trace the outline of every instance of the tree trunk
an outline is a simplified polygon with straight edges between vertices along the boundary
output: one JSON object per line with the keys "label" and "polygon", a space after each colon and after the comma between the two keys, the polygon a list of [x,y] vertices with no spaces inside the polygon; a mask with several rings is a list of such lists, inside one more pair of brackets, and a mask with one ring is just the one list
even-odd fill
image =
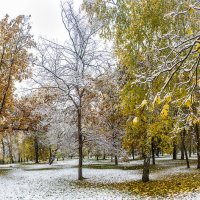
{"label": "tree trunk", "polygon": [[155,146],[154,137],[152,137],[151,145],[152,159],[152,164],[155,165]]}
{"label": "tree trunk", "polygon": [[182,135],[181,136],[182,140],[183,152],[184,150],[186,160],[187,168],[191,168],[190,167],[188,156],[186,147],[185,142],[186,131],[184,128]]}
{"label": "tree trunk", "polygon": [[144,158],[143,172],[142,179],[143,182],[148,182],[149,180],[149,175],[150,161],[150,153],[149,155],[145,155]]}
{"label": "tree trunk", "polygon": [[189,150],[188,148],[189,154],[190,159],[192,155],[192,136],[190,132],[189,141]]}
{"label": "tree trunk", "polygon": [[175,141],[173,144],[173,160],[176,160],[177,158],[177,147]]}
{"label": "tree trunk", "polygon": [[18,161],[20,164],[21,160],[21,154],[19,152],[18,157]]}
{"label": "tree trunk", "polygon": [[12,150],[12,144],[8,144],[9,154],[10,159],[10,163],[14,163],[13,155]]}
{"label": "tree trunk", "polygon": [[181,140],[181,160],[184,160],[184,153],[183,142]]}
{"label": "tree trunk", "polygon": [[134,161],[135,157],[135,153],[133,148],[132,153],[132,158]]}
{"label": "tree trunk", "polygon": [[39,151],[38,138],[36,135],[34,139],[34,143],[35,157],[35,163],[39,163]]}
{"label": "tree trunk", "polygon": [[103,160],[107,159],[106,158],[106,154],[104,149],[103,154]]}
{"label": "tree trunk", "polygon": [[5,145],[3,139],[1,141],[2,145],[2,149],[3,159],[3,165],[5,162]]}
{"label": "tree trunk", "polygon": [[195,124],[195,128],[196,138],[197,143],[196,141],[197,147],[197,168],[200,169],[200,142],[199,129],[198,124]]}
{"label": "tree trunk", "polygon": [[80,106],[77,112],[79,113],[77,113],[78,115],[78,125],[77,123],[78,127],[77,126],[78,130],[78,141],[79,149],[78,147],[79,151],[79,157],[78,172],[78,180],[82,180],[83,178],[82,172],[83,156],[83,140],[81,126],[82,125],[81,122],[82,115],[81,114],[81,109]]}
{"label": "tree trunk", "polygon": [[51,162],[52,156],[52,150],[50,145],[49,147],[49,164]]}
{"label": "tree trunk", "polygon": [[116,154],[114,158],[115,158],[115,165],[118,165],[118,158]]}

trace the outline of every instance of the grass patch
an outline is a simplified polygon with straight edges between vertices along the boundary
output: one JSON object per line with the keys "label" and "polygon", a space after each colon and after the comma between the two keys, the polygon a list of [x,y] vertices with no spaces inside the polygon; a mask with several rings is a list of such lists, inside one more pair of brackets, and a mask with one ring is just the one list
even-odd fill
{"label": "grass patch", "polygon": [[[90,164],[88,165],[83,165],[83,168],[96,169],[113,169],[128,170],[141,170],[143,169],[143,165],[131,165],[127,166],[123,165],[105,164]],[[170,167],[166,166],[154,165],[151,165],[150,168],[151,172],[152,172],[165,169]]]}
{"label": "grass patch", "polygon": [[11,169],[0,169],[0,176],[4,176],[8,174],[10,170],[13,170]]}
{"label": "grass patch", "polygon": [[184,193],[191,192],[200,191],[200,175],[199,170],[195,170],[190,173],[185,173],[177,175],[167,177],[162,180],[157,180],[149,181],[148,183],[144,183],[141,181],[134,181],[119,183],[93,183],[86,180],[77,182],[74,184],[76,184],[80,187],[90,187],[94,188],[111,189],[119,190],[120,191],[130,193],[128,194],[138,195],[142,197],[172,197],[179,194]]}
{"label": "grass patch", "polygon": [[24,171],[40,171],[51,170],[55,170],[64,169],[62,168],[36,168],[32,169],[24,169]]}

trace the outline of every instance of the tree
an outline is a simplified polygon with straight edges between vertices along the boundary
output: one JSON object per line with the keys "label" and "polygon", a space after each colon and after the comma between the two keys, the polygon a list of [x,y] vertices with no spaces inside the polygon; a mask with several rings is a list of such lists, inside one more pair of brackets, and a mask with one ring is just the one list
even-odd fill
{"label": "tree", "polygon": [[0,22],[0,78],[0,114],[1,122],[3,117],[7,117],[12,109],[13,102],[14,80],[21,80],[27,77],[29,73],[28,67],[30,59],[30,53],[27,51],[34,45],[30,31],[29,18],[22,15],[19,16],[14,19],[9,20],[8,14]]}
{"label": "tree", "polygon": [[[105,49],[102,50],[101,45],[94,39],[95,35],[99,30],[99,24],[94,21],[89,24],[86,15],[80,12],[78,14],[73,8],[73,4],[70,0],[61,5],[62,10],[61,12],[63,23],[68,34],[68,40],[62,46],[54,42],[42,39],[38,45],[38,52],[39,52],[37,65],[39,69],[39,73],[36,80],[42,87],[46,87],[60,91],[62,98],[65,102],[65,108],[72,106],[75,109],[76,115],[77,137],[78,141],[79,156],[78,179],[83,180],[82,170],[83,156],[83,133],[82,120],[85,113],[83,112],[84,108],[89,102],[86,101],[86,97],[90,92],[91,88],[90,87],[93,80],[103,73],[108,59],[105,56]],[[38,78],[42,76],[42,80]]]}
{"label": "tree", "polygon": [[[143,122],[135,131],[141,134],[140,140],[146,145],[145,152],[149,155],[151,149],[150,140],[155,141],[153,135],[157,135],[168,136],[171,131],[174,124],[173,120],[177,114],[172,115],[173,111],[174,101],[167,102],[170,98],[176,101],[180,101],[184,104],[187,100],[198,84],[198,69],[199,61],[198,57],[199,31],[199,26],[197,22],[198,16],[199,1],[179,1],[175,0],[171,1],[159,0],[158,1],[152,0],[133,1],[125,0],[116,1],[106,0],[84,0],[84,7],[90,16],[94,16],[103,23],[102,35],[105,37],[112,37],[115,41],[115,50],[116,54],[119,59],[121,76],[120,79],[122,87],[122,107],[128,112],[124,112],[128,119]],[[156,127],[155,131],[152,131],[156,124],[156,117],[160,113],[162,117]],[[128,120],[127,129],[130,130],[130,124],[132,120]],[[159,102],[160,106],[153,107],[155,102]],[[148,165],[149,161],[148,156],[144,156],[148,159],[144,162]],[[142,181],[149,181],[148,174],[144,180]],[[179,91],[180,86],[183,91]],[[163,131],[163,127],[168,129]],[[149,171],[147,166],[146,172]],[[173,8],[177,8],[176,12]],[[137,118],[139,114],[141,118]],[[143,128],[143,131],[138,131]]]}

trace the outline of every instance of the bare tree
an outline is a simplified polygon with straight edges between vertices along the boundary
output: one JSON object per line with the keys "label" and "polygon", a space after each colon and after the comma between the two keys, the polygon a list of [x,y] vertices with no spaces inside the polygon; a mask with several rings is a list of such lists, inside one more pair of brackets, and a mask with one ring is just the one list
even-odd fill
{"label": "bare tree", "polygon": [[62,46],[56,43],[45,39],[41,39],[38,45],[38,59],[36,65],[38,69],[34,80],[41,86],[50,88],[53,90],[57,90],[62,94],[59,100],[61,99],[66,102],[64,106],[66,108],[70,106],[74,107],[76,114],[76,121],[79,159],[78,176],[79,181],[83,179],[82,171],[83,155],[83,144],[84,140],[82,123],[82,119],[85,113],[83,108],[89,103],[87,96],[92,92],[92,82],[102,74],[105,70],[104,66],[109,66],[107,60],[109,57],[99,41],[97,39],[96,35],[100,28],[100,25],[96,22],[91,20],[90,24],[85,14],[80,12],[76,12],[73,7],[73,4],[70,0],[61,5],[61,12],[62,20],[69,38]]}

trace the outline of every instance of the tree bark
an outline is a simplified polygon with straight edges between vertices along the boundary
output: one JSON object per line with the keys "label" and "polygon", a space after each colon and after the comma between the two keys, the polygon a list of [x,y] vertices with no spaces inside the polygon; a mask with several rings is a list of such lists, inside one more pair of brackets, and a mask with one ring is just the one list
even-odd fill
{"label": "tree bark", "polygon": [[135,157],[135,153],[133,148],[132,153],[132,158],[134,161]]}
{"label": "tree bark", "polygon": [[152,159],[152,164],[155,165],[155,144],[154,137],[152,137],[151,145]]}
{"label": "tree bark", "polygon": [[5,162],[5,145],[3,139],[1,141],[2,145],[2,149],[3,159],[3,165]]}
{"label": "tree bark", "polygon": [[198,124],[195,124],[195,128],[196,138],[196,143],[197,147],[196,145],[197,151],[197,168],[200,169],[200,140],[199,129]]}
{"label": "tree bark", "polygon": [[118,165],[118,158],[116,154],[114,158],[115,158],[115,165]]}
{"label": "tree bark", "polygon": [[51,162],[52,156],[52,150],[50,145],[49,147],[49,164]]}
{"label": "tree bark", "polygon": [[13,155],[12,148],[12,144],[8,144],[9,154],[10,159],[10,163],[14,163]]}
{"label": "tree bark", "polygon": [[145,154],[144,159],[143,171],[142,180],[144,182],[148,182],[149,180],[149,175],[150,161],[150,154],[146,155]]}
{"label": "tree bark", "polygon": [[77,111],[78,113],[77,112],[78,116],[78,124],[77,122],[78,128],[78,141],[79,149],[78,147],[79,151],[79,157],[78,172],[78,180],[82,180],[83,178],[82,172],[83,156],[83,141],[82,132],[81,128],[82,130],[81,124],[82,126],[81,121],[82,115],[80,106]]}
{"label": "tree bark", "polygon": [[34,138],[34,143],[35,157],[35,163],[39,163],[39,149],[38,138],[36,135]]}
{"label": "tree bark", "polygon": [[175,142],[173,144],[173,160],[176,160],[177,158],[177,146]]}
{"label": "tree bark", "polygon": [[181,160],[184,160],[184,151],[182,139],[181,141]]}
{"label": "tree bark", "polygon": [[103,160],[107,159],[106,158],[106,154],[104,149],[103,154]]}
{"label": "tree bark", "polygon": [[186,131],[184,128],[182,135],[181,134],[182,142],[183,149],[185,156],[186,160],[187,168],[191,168],[190,167],[188,156],[186,147],[185,142]]}

